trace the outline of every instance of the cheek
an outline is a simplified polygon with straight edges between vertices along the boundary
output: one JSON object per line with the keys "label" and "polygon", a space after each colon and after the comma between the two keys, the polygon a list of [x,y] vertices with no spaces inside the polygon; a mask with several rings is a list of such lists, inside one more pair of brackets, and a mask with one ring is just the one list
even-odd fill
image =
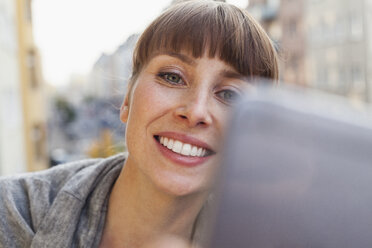
{"label": "cheek", "polygon": [[231,120],[233,113],[233,109],[229,108],[231,109],[224,110],[223,113],[223,118],[221,122],[222,122],[222,128],[223,132],[227,132],[226,131],[228,128],[228,126],[231,121]]}
{"label": "cheek", "polygon": [[171,103],[176,104],[177,95],[176,92],[170,90],[156,83],[152,82],[143,82],[139,83],[134,92],[132,100],[133,108],[133,112],[136,111],[146,112],[150,111],[153,113],[158,112],[163,109],[170,106]]}
{"label": "cheek", "polygon": [[219,132],[214,136],[218,139],[216,143],[218,144],[218,150],[222,150],[224,143],[225,145],[226,136],[228,132],[233,110],[230,108],[223,107],[225,108],[218,107],[216,111],[215,121],[218,123],[216,132]]}
{"label": "cheek", "polygon": [[134,139],[146,136],[147,127],[157,119],[167,113],[170,108],[177,102],[176,95],[158,84],[153,82],[150,80],[146,81],[142,79],[141,81],[138,81],[136,86],[133,90],[133,95],[132,93],[127,124],[127,143],[129,149],[130,145],[130,142],[132,138]]}
{"label": "cheek", "polygon": [[210,109],[210,110],[213,114],[214,119],[218,127],[218,129],[224,131],[230,122],[231,116],[232,116],[233,108],[222,104],[217,100],[214,99],[213,102],[209,103]]}

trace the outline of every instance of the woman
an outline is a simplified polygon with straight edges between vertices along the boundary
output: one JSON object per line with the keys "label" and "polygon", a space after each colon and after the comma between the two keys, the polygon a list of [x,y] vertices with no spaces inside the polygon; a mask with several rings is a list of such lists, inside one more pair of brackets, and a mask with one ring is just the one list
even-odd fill
{"label": "woman", "polygon": [[120,155],[106,159],[82,161],[58,167],[42,172],[3,179],[0,184],[0,243],[6,247],[141,247],[162,235],[170,235],[197,243],[204,236],[201,230],[203,210],[212,186],[221,152],[221,145],[228,116],[235,99],[249,86],[249,79],[256,76],[274,79],[278,79],[278,69],[275,50],[266,34],[245,11],[225,3],[209,1],[188,1],[169,8],[146,29],[138,41],[133,57],[133,71],[127,94],[121,107],[120,118],[126,125],[126,141],[128,148],[128,157]]}

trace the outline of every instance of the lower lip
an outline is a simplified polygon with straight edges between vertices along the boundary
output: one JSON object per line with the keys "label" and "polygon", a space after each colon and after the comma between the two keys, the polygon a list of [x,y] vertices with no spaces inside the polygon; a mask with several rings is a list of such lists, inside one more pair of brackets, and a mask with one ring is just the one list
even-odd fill
{"label": "lower lip", "polygon": [[211,156],[203,157],[199,157],[185,156],[174,152],[169,149],[161,144],[155,139],[155,143],[156,143],[160,151],[165,157],[174,162],[180,165],[188,167],[194,167],[202,164],[207,161],[210,157]]}

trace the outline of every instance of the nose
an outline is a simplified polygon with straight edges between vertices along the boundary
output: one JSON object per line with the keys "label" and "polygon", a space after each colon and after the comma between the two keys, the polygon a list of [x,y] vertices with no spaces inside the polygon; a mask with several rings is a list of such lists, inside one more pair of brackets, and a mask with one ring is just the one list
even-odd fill
{"label": "nose", "polygon": [[175,112],[176,118],[183,122],[187,123],[188,127],[194,127],[198,126],[203,127],[209,126],[213,120],[211,112],[211,107],[208,101],[209,96],[207,92],[197,92],[195,93],[191,93],[188,95],[183,97],[182,102],[177,108]]}

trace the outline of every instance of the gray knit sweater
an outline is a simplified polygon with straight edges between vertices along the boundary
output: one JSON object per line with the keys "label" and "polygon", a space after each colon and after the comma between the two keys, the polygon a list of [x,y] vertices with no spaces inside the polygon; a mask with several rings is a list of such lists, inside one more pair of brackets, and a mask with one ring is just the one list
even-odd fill
{"label": "gray knit sweater", "polygon": [[70,247],[98,247],[103,229],[107,210],[108,197],[115,181],[119,175],[124,162],[124,154],[104,159],[91,159],[57,166],[51,169],[40,172],[2,178],[0,180],[0,248],[22,248],[31,247],[36,248],[51,247],[55,248]]}

